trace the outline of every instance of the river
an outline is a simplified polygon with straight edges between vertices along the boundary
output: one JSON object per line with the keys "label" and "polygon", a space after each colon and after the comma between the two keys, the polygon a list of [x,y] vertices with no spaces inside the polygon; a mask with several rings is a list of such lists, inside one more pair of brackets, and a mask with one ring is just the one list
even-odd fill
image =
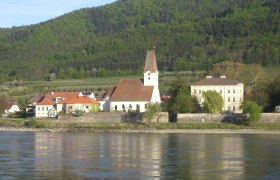
{"label": "river", "polygon": [[280,179],[280,135],[273,134],[189,134],[117,133],[61,133],[39,132],[0,132],[0,179]]}

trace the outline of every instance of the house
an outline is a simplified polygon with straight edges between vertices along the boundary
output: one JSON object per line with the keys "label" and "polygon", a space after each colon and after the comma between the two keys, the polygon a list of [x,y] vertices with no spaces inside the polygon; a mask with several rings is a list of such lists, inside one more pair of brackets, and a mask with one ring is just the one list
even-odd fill
{"label": "house", "polygon": [[110,110],[110,104],[112,95],[115,89],[115,87],[112,87],[108,89],[108,91],[99,92],[99,95],[97,96],[97,100],[100,104],[99,109],[101,111],[105,111],[109,112]]}
{"label": "house", "polygon": [[1,98],[0,101],[0,109],[3,114],[2,115],[3,117],[7,117],[11,114],[17,112],[21,111],[20,110],[19,105],[18,107],[16,99],[12,98]]}
{"label": "house", "polygon": [[211,76],[207,76],[206,78],[195,83],[191,85],[191,95],[196,96],[199,103],[202,106],[204,100],[203,97],[202,93],[206,91],[215,91],[221,94],[222,97],[224,101],[224,105],[223,110],[226,112],[231,112],[238,113],[242,112],[240,108],[244,98],[244,86],[242,82],[235,80],[231,80],[226,78],[226,76],[221,76],[218,78],[214,78]]}
{"label": "house", "polygon": [[26,108],[26,115],[27,117],[31,117],[35,116],[35,107],[36,103],[40,102],[44,97],[44,94],[42,93],[38,94],[35,95],[35,96],[28,100],[28,104]]}
{"label": "house", "polygon": [[57,105],[62,105],[62,109],[66,114],[71,113],[77,111],[81,111],[87,113],[92,111],[97,112],[99,111],[99,102],[98,102],[94,99],[91,98],[87,96],[76,96],[78,97],[67,98],[57,103]]}
{"label": "house", "polygon": [[110,109],[112,111],[131,111],[129,110],[135,111],[144,112],[148,103],[160,103],[161,101],[160,95],[158,87],[158,74],[159,74],[157,66],[156,55],[154,49],[147,52],[145,64],[144,73],[144,80],[138,79],[126,79],[120,80],[113,93],[111,98]]}
{"label": "house", "polygon": [[[46,98],[45,97],[42,101],[38,102],[35,106],[35,116],[36,118],[45,117],[49,117],[49,111],[54,111],[55,109],[55,100]],[[57,111],[55,111],[55,114],[57,114]]]}
{"label": "house", "polygon": [[45,94],[41,100],[35,104],[35,117],[56,117],[59,112],[62,112],[69,113],[76,110],[80,110],[84,112],[94,111],[98,111],[99,109],[99,104],[95,99],[90,97],[94,97],[94,94],[91,92],[50,92]]}

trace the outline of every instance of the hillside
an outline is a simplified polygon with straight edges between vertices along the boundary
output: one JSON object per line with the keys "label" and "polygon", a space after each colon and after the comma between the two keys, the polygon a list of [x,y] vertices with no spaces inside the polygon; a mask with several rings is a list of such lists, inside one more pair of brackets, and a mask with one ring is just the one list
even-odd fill
{"label": "hillside", "polygon": [[46,22],[35,25],[5,29],[0,29],[0,80],[17,79],[35,80],[44,78],[51,72],[55,73],[58,78],[81,78],[87,76],[99,76],[142,73],[145,56],[147,49],[156,48],[159,70],[206,70],[212,67],[213,63],[230,60],[246,63],[257,63],[267,66],[280,65],[280,2],[276,0],[164,0],[120,0],[111,4],[95,8],[81,9]]}

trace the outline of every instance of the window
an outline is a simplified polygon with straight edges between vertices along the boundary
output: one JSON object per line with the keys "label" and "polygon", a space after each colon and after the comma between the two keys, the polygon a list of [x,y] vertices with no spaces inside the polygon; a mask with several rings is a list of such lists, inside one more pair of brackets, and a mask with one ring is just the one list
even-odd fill
{"label": "window", "polygon": [[236,106],[233,106],[233,110],[234,112],[236,108],[234,107]]}
{"label": "window", "polygon": [[115,110],[117,110],[117,105],[115,105]]}
{"label": "window", "polygon": [[133,105],[129,104],[129,108],[132,109],[132,106]]}
{"label": "window", "polygon": [[235,93],[235,89],[233,89],[233,93]]}
{"label": "window", "polygon": [[38,111],[40,111],[40,107],[38,107]]}
{"label": "window", "polygon": [[235,96],[233,99],[233,102],[235,102]]}
{"label": "window", "polygon": [[199,90],[199,94],[201,94],[201,90]]}
{"label": "window", "polygon": [[47,112],[49,110],[47,106],[46,108]]}
{"label": "window", "polygon": [[228,89],[228,93],[230,93],[230,89]]}
{"label": "window", "polygon": [[230,97],[228,97],[228,102],[230,102]]}
{"label": "window", "polygon": [[228,106],[228,111],[230,111],[230,106]]}
{"label": "window", "polygon": [[86,109],[90,108],[88,107],[90,106],[86,106]]}
{"label": "window", "polygon": [[138,103],[136,106],[136,110],[140,111],[138,110],[140,110],[140,105]]}
{"label": "window", "polygon": [[222,90],[220,90],[220,94],[222,94]]}
{"label": "window", "polygon": [[125,110],[125,106],[126,105],[122,104],[122,109]]}
{"label": "window", "polygon": [[42,111],[44,111],[44,107],[42,107]]}

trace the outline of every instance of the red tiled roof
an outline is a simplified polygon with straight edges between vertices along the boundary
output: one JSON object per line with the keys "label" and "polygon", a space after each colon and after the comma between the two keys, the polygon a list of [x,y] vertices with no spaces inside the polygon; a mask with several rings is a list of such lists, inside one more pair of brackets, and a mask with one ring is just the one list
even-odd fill
{"label": "red tiled roof", "polygon": [[54,98],[58,97],[69,98],[76,97],[81,93],[79,92],[48,92],[50,93],[45,94],[45,98]]}
{"label": "red tiled roof", "polygon": [[56,103],[54,101],[46,98],[44,98],[44,99],[36,104],[36,106],[39,105],[53,105]]}
{"label": "red tiled roof", "polygon": [[86,96],[76,96],[78,97],[68,98],[57,103],[60,104],[99,104],[97,100],[96,102],[96,100]]}
{"label": "red tiled roof", "polygon": [[120,80],[112,96],[112,101],[150,101],[152,97],[153,89],[155,87],[151,86],[144,86],[142,81],[139,79],[137,80]]}
{"label": "red tiled roof", "polygon": [[144,72],[151,71],[149,72],[154,72],[158,71],[156,57],[155,52],[154,50],[151,50],[147,51],[147,53],[145,65]]}
{"label": "red tiled roof", "polygon": [[243,83],[237,80],[230,80],[226,78],[206,78],[204,79],[199,81],[191,85],[194,86],[201,86],[206,85],[204,86],[211,85],[234,85],[241,84]]}

